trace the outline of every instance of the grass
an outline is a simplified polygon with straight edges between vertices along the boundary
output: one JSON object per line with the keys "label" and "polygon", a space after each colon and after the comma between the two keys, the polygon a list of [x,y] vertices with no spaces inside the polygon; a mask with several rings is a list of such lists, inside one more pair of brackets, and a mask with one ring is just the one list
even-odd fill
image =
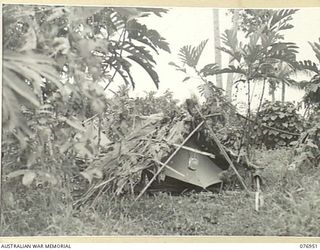
{"label": "grass", "polygon": [[173,196],[164,193],[160,193],[154,196],[144,196],[137,202],[133,204],[134,197],[121,197],[113,200],[108,197],[101,197],[95,209],[89,209],[81,211],[75,210],[68,206],[59,203],[53,204],[49,200],[43,199],[45,195],[42,190],[32,196],[28,194],[24,200],[17,201],[13,209],[4,209],[4,224],[0,230],[1,236],[54,235],[188,235],[220,235],[253,236],[257,235],[266,236],[280,235],[285,236],[320,236],[319,226],[320,222],[320,174],[319,169],[308,169],[308,171],[291,171],[286,168],[291,157],[291,153],[287,149],[256,152],[260,164],[266,167],[263,173],[265,181],[263,187],[264,205],[258,213],[254,209],[254,194],[248,195],[243,191],[225,191],[220,194],[207,192],[197,193],[191,193],[181,196]]}

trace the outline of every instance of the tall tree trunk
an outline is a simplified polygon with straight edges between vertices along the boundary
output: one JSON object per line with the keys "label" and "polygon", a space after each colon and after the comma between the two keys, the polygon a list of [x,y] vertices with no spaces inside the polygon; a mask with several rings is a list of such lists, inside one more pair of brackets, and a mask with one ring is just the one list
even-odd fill
{"label": "tall tree trunk", "polygon": [[275,101],[275,93],[276,87],[274,82],[269,81],[269,96],[271,96],[272,103],[276,102]]}
{"label": "tall tree trunk", "polygon": [[283,105],[285,101],[285,99],[286,85],[284,81],[282,81],[282,98],[281,99]]}
{"label": "tall tree trunk", "polygon": [[[221,51],[218,49],[217,48],[221,46],[220,43],[220,36],[219,17],[219,9],[213,9],[213,19],[214,33],[214,37],[215,55],[215,63],[218,64],[219,67],[221,67],[222,63],[221,55]],[[217,83],[216,86],[220,88],[223,88],[222,80],[222,76],[223,75],[220,74],[216,75],[216,79]]]}
{"label": "tall tree trunk", "polygon": [[276,102],[275,101],[275,88],[271,88],[270,93],[272,99],[272,103]]}
{"label": "tall tree trunk", "polygon": [[[229,73],[227,77],[226,92],[227,99],[230,101],[232,101],[232,95],[233,77],[233,73]],[[238,27],[239,13],[239,9],[235,9],[234,12],[232,20],[233,24],[233,29],[237,34]],[[234,65],[234,61],[233,61],[228,64],[230,65]],[[231,61],[232,57],[230,55],[229,61]]]}
{"label": "tall tree trunk", "polygon": [[[261,94],[258,108],[257,109],[257,114],[259,113],[262,106],[264,96],[266,83],[266,78],[264,78],[263,81],[263,85]],[[258,117],[259,116],[256,116],[256,122]]]}

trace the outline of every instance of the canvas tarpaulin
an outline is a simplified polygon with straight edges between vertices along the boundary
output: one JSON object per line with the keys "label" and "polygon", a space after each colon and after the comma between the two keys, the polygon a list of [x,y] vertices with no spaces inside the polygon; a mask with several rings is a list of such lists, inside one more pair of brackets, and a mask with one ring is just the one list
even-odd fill
{"label": "canvas tarpaulin", "polygon": [[[169,165],[184,176],[178,174],[169,169],[165,169],[165,174],[170,177],[204,188],[206,188],[214,184],[221,182],[219,175],[223,170],[216,165],[209,157],[204,155],[198,154],[189,150],[182,148],[170,162]],[[201,148],[191,139],[184,145],[198,150]]]}

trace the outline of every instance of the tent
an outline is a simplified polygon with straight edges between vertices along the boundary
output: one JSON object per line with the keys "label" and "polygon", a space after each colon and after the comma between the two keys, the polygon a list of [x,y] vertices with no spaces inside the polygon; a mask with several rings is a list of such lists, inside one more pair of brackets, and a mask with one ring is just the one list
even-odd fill
{"label": "tent", "polygon": [[138,199],[146,192],[162,191],[178,192],[187,189],[208,189],[216,184],[221,183],[219,176],[221,172],[231,167],[241,182],[242,179],[235,166],[239,164],[237,157],[231,156],[230,152],[222,145],[211,127],[206,123],[205,119],[197,119],[187,114],[183,113],[178,116],[172,117],[168,117],[161,113],[147,116],[136,116],[130,130],[122,133],[124,135],[121,139],[108,144],[99,158],[93,161],[88,168],[81,172],[83,176],[92,182],[92,186],[84,198],[76,203],[81,203],[87,200],[98,192],[103,192],[104,189],[109,188],[117,195],[127,192],[131,192],[139,193],[136,199]]}
{"label": "tent", "polygon": [[[163,174],[165,175],[164,181],[153,182],[148,190],[152,192],[157,191],[165,191],[180,192],[188,189],[201,190],[206,189],[222,182],[219,177],[222,172],[228,169],[229,165],[227,161],[220,151],[218,146],[215,141],[208,137],[208,135],[204,133],[204,130],[199,130],[185,142],[173,157],[167,164],[171,168],[164,168]],[[165,162],[172,153],[171,151],[161,162]],[[148,174],[148,180],[151,178],[150,174]],[[174,145],[178,147],[179,143]]]}
{"label": "tent", "polygon": [[[142,189],[137,199],[149,188],[154,189],[164,187],[167,191],[169,183],[171,188],[174,187],[181,190],[181,184],[187,187],[191,185],[203,189],[210,189],[208,188],[223,181],[220,178],[222,172],[230,167],[240,182],[244,189],[248,192],[248,189],[237,169],[236,166],[242,165],[248,168],[248,161],[240,158],[231,151],[221,144],[212,127],[206,123],[206,118],[199,112],[201,118],[196,127],[195,126],[195,119],[184,119],[182,122],[184,128],[186,129],[187,133],[182,133],[177,137],[177,144],[170,142],[178,148],[173,152],[166,152],[169,154],[161,160],[161,166],[158,170],[148,182],[146,186]],[[165,179],[157,185],[154,181],[162,170],[165,175]],[[170,135],[175,134],[177,130],[172,127]]]}
{"label": "tent", "polygon": [[[194,136],[188,140],[185,144],[173,158],[168,165],[178,172],[174,172],[166,167],[164,174],[167,176],[205,189],[210,186],[221,182],[219,175],[222,171],[227,169],[228,165],[219,163],[214,159],[219,156],[217,152],[204,152],[204,147],[200,145]],[[184,176],[178,174],[179,171]],[[207,153],[207,155],[203,154]]]}

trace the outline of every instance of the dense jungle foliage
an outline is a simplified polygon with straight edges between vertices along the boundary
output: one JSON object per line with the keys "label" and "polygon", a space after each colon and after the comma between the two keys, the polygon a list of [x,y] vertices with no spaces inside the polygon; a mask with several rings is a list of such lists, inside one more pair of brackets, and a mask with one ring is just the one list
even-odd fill
{"label": "dense jungle foliage", "polygon": [[[155,67],[158,53],[171,53],[168,41],[155,29],[149,29],[143,21],[152,15],[162,18],[170,10],[159,8],[92,7],[13,5],[3,5],[3,39],[2,119],[1,224],[0,235],[261,235],[285,235],[318,236],[319,211],[320,117],[319,104],[320,42],[309,42],[319,62],[296,60],[300,48],[294,43],[285,39],[284,31],[295,28],[291,23],[297,10],[240,10],[238,29],[226,30],[221,36],[222,46],[218,49],[232,58],[228,67],[214,63],[200,65],[200,59],[208,40],[200,41],[198,46],[186,45],[180,49],[176,62],[169,62],[176,70],[185,74],[182,82],[192,81],[191,71],[203,81],[198,90],[205,101],[201,103],[195,95],[181,104],[168,89],[163,95],[151,91],[140,97],[132,97],[131,90],[143,82],[136,82],[133,68],[138,65],[158,89],[161,81]],[[246,186],[245,190],[233,168],[228,169],[221,178],[224,184],[218,193],[191,193],[184,195],[157,194],[143,197],[145,184],[140,179],[146,169],[156,175],[158,181],[163,179],[164,158],[169,156],[200,122],[206,123],[201,132],[209,139],[215,135],[233,160],[238,163],[237,168]],[[245,82],[247,90],[246,114],[239,112],[234,104],[229,101],[223,89],[217,87],[213,78],[217,75],[234,73],[233,86]],[[305,90],[303,115],[299,111],[300,107],[288,102],[265,101],[265,85],[274,90],[284,85],[299,87]],[[259,212],[254,211],[252,176],[261,175],[264,203]],[[252,109],[253,83],[263,84],[257,109]],[[293,77],[293,72],[307,74],[311,80],[300,82]],[[236,32],[242,32],[246,39],[240,42]],[[110,85],[116,85],[118,90],[112,91]]]}

